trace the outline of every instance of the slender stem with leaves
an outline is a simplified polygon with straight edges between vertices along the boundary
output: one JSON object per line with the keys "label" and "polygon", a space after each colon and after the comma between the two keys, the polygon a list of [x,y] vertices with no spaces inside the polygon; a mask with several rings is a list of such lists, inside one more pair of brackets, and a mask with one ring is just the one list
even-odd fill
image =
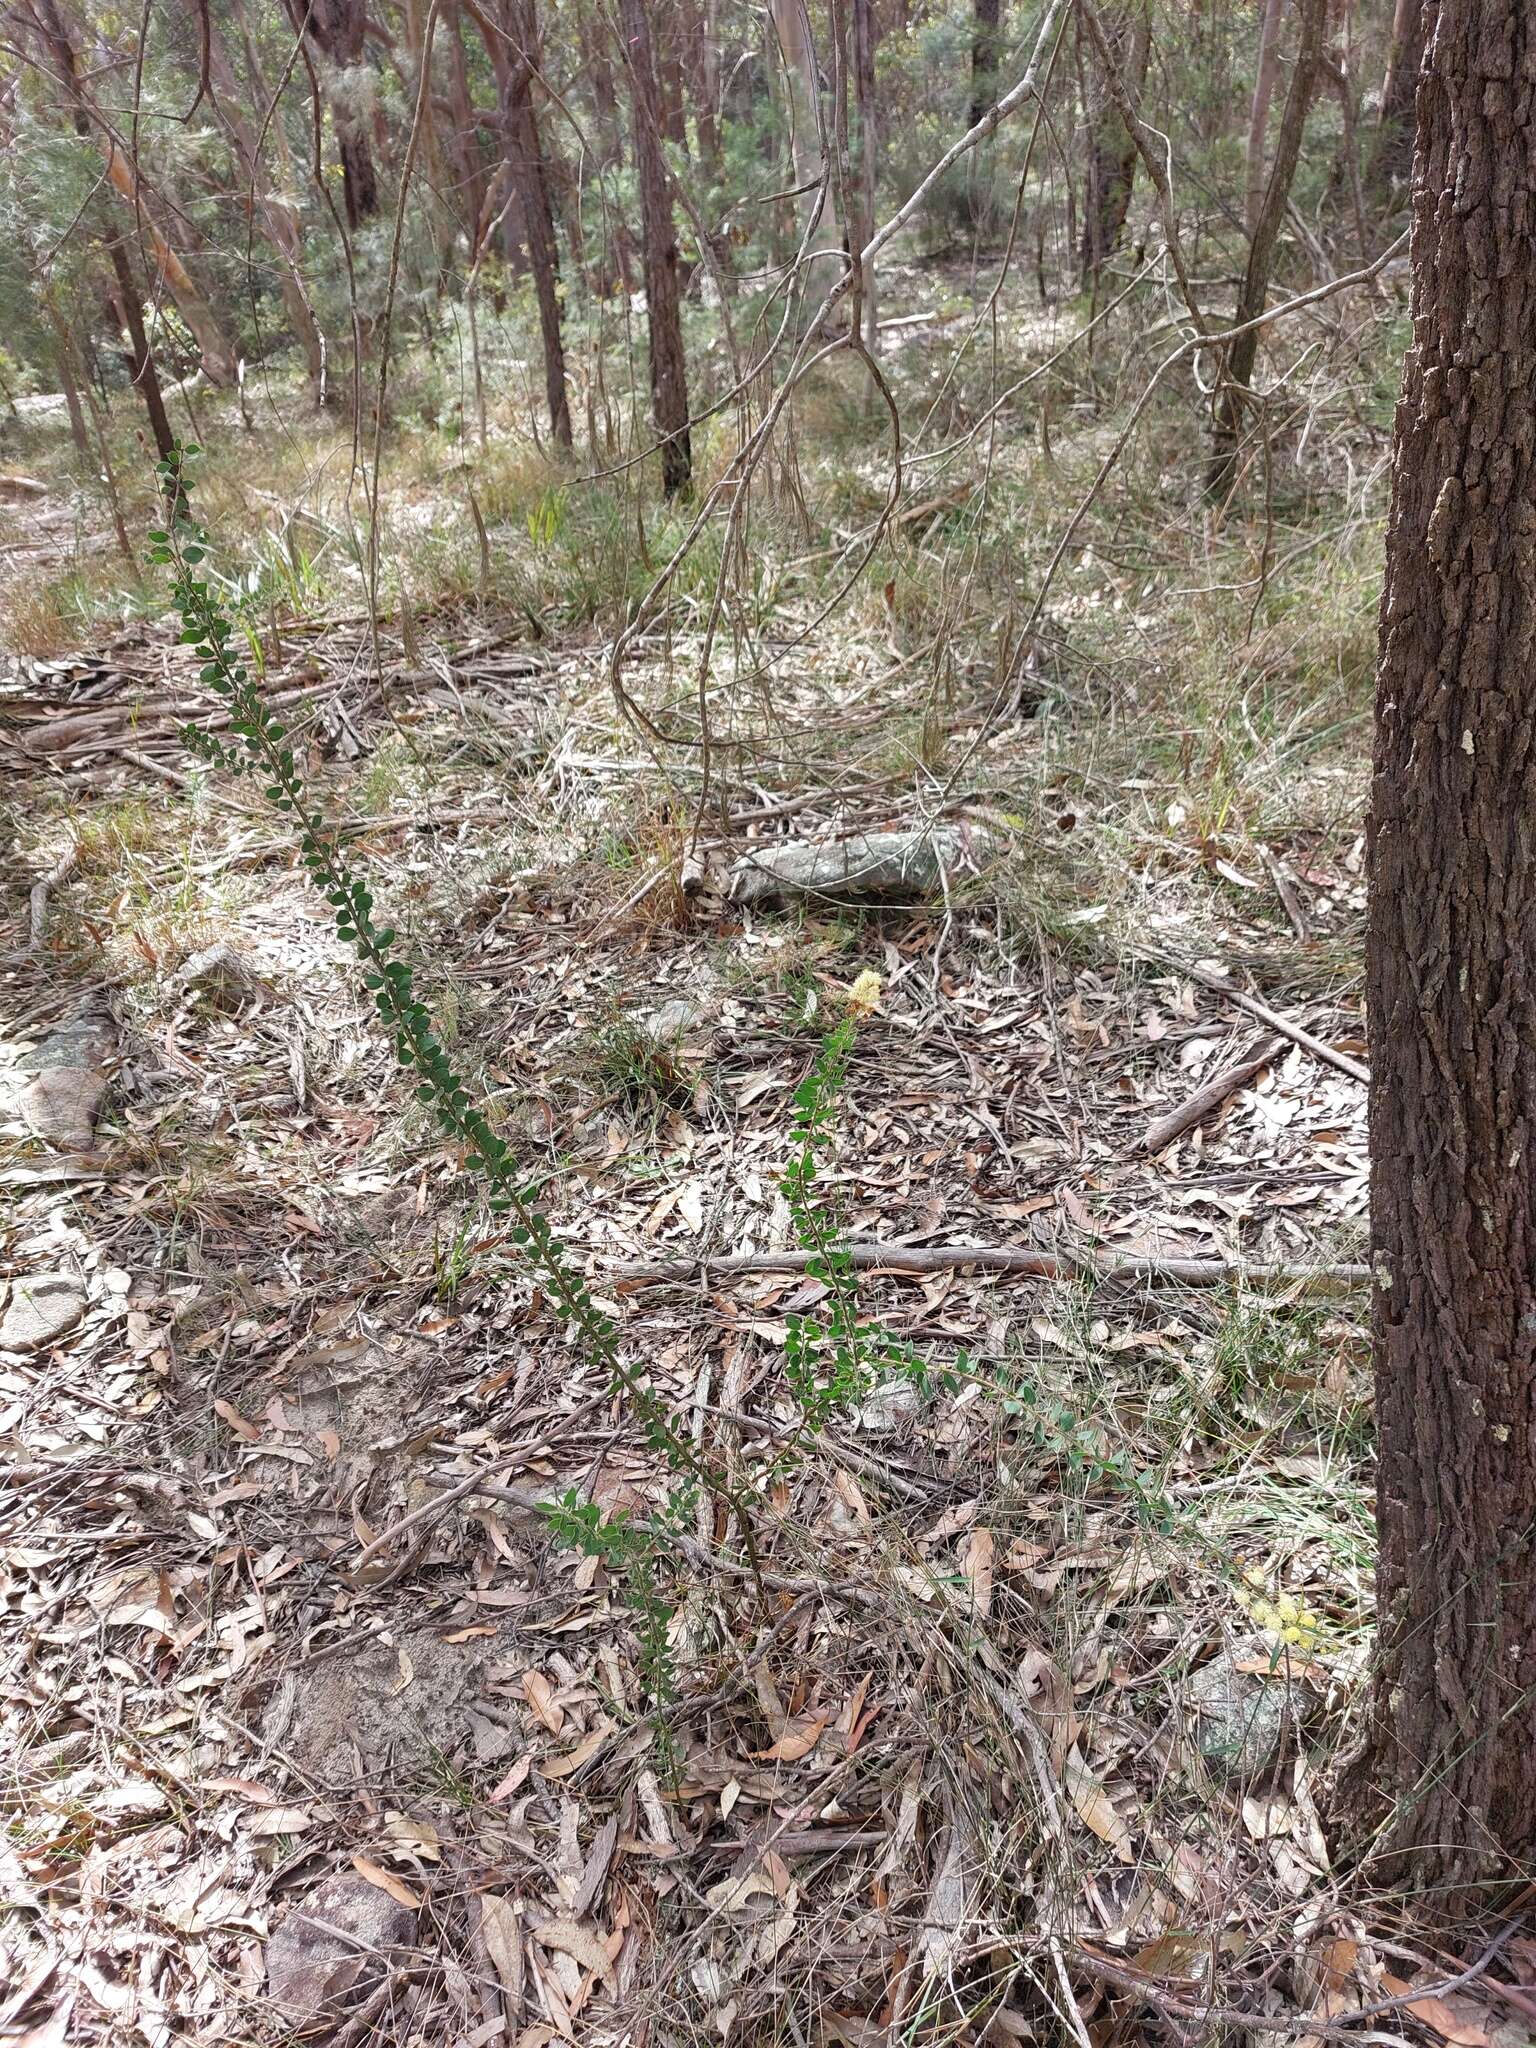
{"label": "slender stem with leaves", "polygon": [[811,1256],[806,1272],[828,1288],[828,1301],[821,1317],[789,1317],[786,1340],[786,1371],[809,1429],[823,1428],[834,1412],[864,1398],[881,1369],[902,1375],[924,1392],[932,1376],[927,1363],[911,1345],[895,1338],[861,1312],[853,1259],[835,1205],[818,1192],[819,1162],[834,1137],[851,1052],[860,1026],[879,1003],[880,979],[867,969],[853,983],[845,1014],[823,1037],[814,1062],[795,1092],[794,1152],[780,1184],[799,1243]]}
{"label": "slender stem with leaves", "polygon": [[396,931],[375,921],[373,895],[346,860],[338,834],[326,824],[308,792],[285,729],[262,701],[259,685],[231,646],[237,629],[200,567],[210,553],[210,538],[192,515],[189,464],[200,450],[180,444],[157,465],[168,509],[167,524],[150,533],[151,560],[170,569],[172,600],[182,620],[181,640],[196,650],[202,683],[227,706],[236,747],[196,726],[185,727],[182,738],[195,753],[215,766],[260,779],[267,800],[288,819],[313,885],[330,902],[339,938],[353,946],[400,1065],[416,1074],[418,1098],[449,1137],[468,1147],[465,1166],[488,1186],[490,1210],[506,1218],[510,1236],[544,1278],[554,1307],[633,1411],[651,1448],[676,1471],[699,1484],[728,1507],[737,1523],[751,1568],[761,1583],[748,1501],[674,1425],[663,1403],[621,1352],[615,1321],[597,1304],[539,1205],[536,1187],[519,1184],[514,1153],[473,1100],[434,1030],[429,1010],[414,992],[412,967],[398,956]]}

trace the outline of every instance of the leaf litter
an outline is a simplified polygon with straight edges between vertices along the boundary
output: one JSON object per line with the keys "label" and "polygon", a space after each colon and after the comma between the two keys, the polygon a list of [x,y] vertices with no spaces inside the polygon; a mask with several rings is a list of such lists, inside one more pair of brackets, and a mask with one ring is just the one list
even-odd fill
{"label": "leaf litter", "polygon": [[[867,1276],[862,1297],[884,1328],[942,1364],[964,1348],[978,1376],[921,1397],[880,1388],[761,1494],[767,1609],[706,1512],[685,1551],[690,1592],[671,1629],[680,1692],[653,1714],[634,1616],[601,1561],[560,1548],[530,1504],[575,1493],[609,1511],[655,1507],[666,1476],[555,1324],[439,1137],[402,1105],[384,1051],[266,821],[120,759],[122,744],[171,768],[186,665],[147,627],[87,662],[29,675],[16,761],[67,791],[82,857],[55,891],[47,946],[7,956],[5,1177],[11,1196],[0,1384],[9,1462],[5,1604],[9,1969],[0,2022],[15,2041],[242,2039],[283,2012],[326,2039],[518,2043],[762,2038],[786,2005],[826,2041],[1018,2041],[1068,2025],[1098,2041],[1194,1994],[1305,2026],[1393,1996],[1431,2039],[1480,2048],[1508,2013],[1426,1991],[1436,1968],[1344,1912],[1313,1797],[1364,1642],[1370,1568],[1360,1306],[1352,1293],[1193,1291],[946,1270]],[[818,765],[813,736],[846,685],[807,654],[780,707],[803,752],[789,787],[827,790],[788,823],[751,824],[755,785],[686,907],[635,894],[634,853],[667,825],[637,806],[591,656],[535,657],[473,632],[433,650],[451,688],[402,680],[387,716],[352,626],[319,633],[274,688],[300,712],[344,679],[346,732],[328,771],[340,801],[393,720],[450,765],[465,704],[493,707],[501,754],[367,812],[360,845],[438,981],[433,995],[654,1383],[737,1473],[751,1474],[796,1418],[779,1362],[787,1318],[814,1307],[822,1283],[787,1271],[645,1288],[612,1277],[662,1252],[783,1251],[790,1100],[841,989],[872,964],[886,997],[858,1040],[826,1182],[854,1239],[943,1248],[1021,1243],[1324,1268],[1354,1250],[1364,1201],[1364,1091],[1292,1044],[1154,1156],[1147,1126],[1252,1052],[1252,1017],[1183,968],[1009,931],[985,875],[956,902],[855,916],[735,908],[728,864],[761,838],[884,829],[915,801],[890,785],[841,799],[877,762],[854,736]],[[1263,1601],[1262,1682],[1291,1689],[1283,1747],[1262,1782],[1226,1786],[1201,1761],[1189,1675],[1252,1638]],[[1247,871],[1223,928],[1184,928],[1162,884],[1148,924],[1240,975],[1268,936]],[[169,848],[217,912],[159,912]],[[1357,1044],[1355,997],[1309,1000],[1311,1030]],[[1021,730],[988,766],[1006,778],[1037,743]],[[61,1030],[90,1057],[37,1058]]]}

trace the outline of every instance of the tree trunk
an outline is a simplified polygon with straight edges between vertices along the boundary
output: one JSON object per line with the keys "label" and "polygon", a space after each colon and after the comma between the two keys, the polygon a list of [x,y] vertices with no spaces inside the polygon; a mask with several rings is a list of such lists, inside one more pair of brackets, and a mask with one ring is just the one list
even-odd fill
{"label": "tree trunk", "polygon": [[365,63],[365,9],[362,0],[285,0],[294,31],[307,37],[320,61],[317,67],[327,90],[343,179],[343,203],[347,227],[353,231],[379,211],[379,191],[369,131],[371,94]]}
{"label": "tree trunk", "polygon": [[114,239],[107,245],[114,276],[113,300],[119,333],[126,331],[130,346],[124,358],[132,382],[141,394],[159,459],[170,457],[176,442],[166,411],[157,367],[144,324],[140,294],[122,239]]}
{"label": "tree trunk", "polygon": [[613,202],[613,182],[623,162],[622,126],[619,99],[610,58],[610,43],[600,24],[583,12],[577,14],[577,32],[595,110],[593,137],[596,149],[598,176],[596,183],[602,202],[604,237],[595,290],[605,295],[617,287],[627,294],[633,293],[636,263],[630,226]]}
{"label": "tree trunk", "polygon": [[1358,134],[1358,99],[1354,74],[1354,0],[1343,0],[1341,15],[1342,38],[1337,51],[1325,55],[1321,67],[1334,86],[1340,106],[1341,135],[1329,181],[1329,197],[1337,201],[1339,195],[1347,191],[1354,219],[1357,257],[1356,267],[1363,267],[1370,261],[1373,244],[1365,207]]}
{"label": "tree trunk", "polygon": [[819,74],[806,0],[770,0],[770,12],[783,63],[790,123],[794,180],[799,195],[802,244],[809,249],[824,250],[838,246],[822,117]]}
{"label": "tree trunk", "polygon": [[974,0],[971,54],[971,82],[969,127],[977,125],[997,99],[997,82],[1001,51],[1001,0]]}
{"label": "tree trunk", "polygon": [[65,399],[72,440],[82,464],[88,468],[92,463],[94,454],[86,423],[73,351],[67,331],[55,313],[55,359],[61,388]]}
{"label": "tree trunk", "polygon": [[[456,226],[448,201],[453,177],[439,134],[437,119],[438,104],[432,76],[436,32],[429,36],[427,0],[404,0],[401,16],[404,32],[406,103],[418,108],[420,126],[416,146],[421,173],[415,185],[414,204],[426,215],[436,255],[436,291],[441,299],[452,273]],[[426,91],[419,90],[424,67],[428,74]]]}
{"label": "tree trunk", "polygon": [[[1298,0],[1300,39],[1272,165],[1250,243],[1248,259],[1233,322],[1239,326],[1258,317],[1265,309],[1273,256],[1291,190],[1321,52],[1329,0]],[[1212,459],[1207,478],[1207,491],[1214,499],[1226,496],[1235,480],[1237,443],[1243,408],[1257,357],[1259,331],[1255,329],[1233,341],[1223,371],[1216,409]]]}
{"label": "tree trunk", "polygon": [[718,183],[724,173],[720,103],[720,39],[717,0],[688,0],[685,15],[689,50],[695,67],[693,100],[700,165],[709,180]]}
{"label": "tree trunk", "polygon": [[684,82],[682,25],[675,15],[662,44],[662,53],[657,67],[663,138],[685,158],[689,155],[689,145]]}
{"label": "tree trunk", "polygon": [[1536,225],[1536,17],[1525,0],[1439,0],[1419,99],[1413,182],[1413,334],[1397,416],[1380,652],[1369,864],[1373,1328],[1379,1443],[1379,1642],[1369,1748],[1343,1788],[1361,1830],[1386,1825],[1370,1875],[1375,1885],[1437,1890],[1450,1911],[1474,1910],[1477,1886],[1536,1853],[1536,1056],[1536,518],[1536,271],[1530,258]]}
{"label": "tree trunk", "polygon": [[445,98],[452,138],[450,149],[456,187],[456,212],[467,230],[471,266],[479,253],[480,224],[485,210],[487,183],[478,137],[478,123],[471,94],[463,36],[462,9],[457,0],[449,0],[442,10]]}
{"label": "tree trunk", "polygon": [[[997,100],[1001,46],[1001,0],[974,0],[970,62],[970,101],[967,125],[974,127]],[[991,157],[990,145],[984,143],[972,151],[967,168],[967,206],[973,228],[986,227],[989,215],[988,190],[984,174]]]}
{"label": "tree trunk", "polygon": [[648,15],[648,0],[621,0],[621,29],[630,82],[634,146],[642,213],[643,262],[648,318],[652,411],[661,449],[664,493],[670,498],[687,490],[691,482],[691,448],[685,359],[681,325],[680,259],[662,143],[660,99]]}
{"label": "tree trunk", "polygon": [[[878,120],[875,73],[875,54],[877,34],[873,0],[852,0],[852,69],[857,122],[857,154],[851,210],[855,218],[849,253],[857,254],[872,241],[876,227]],[[865,347],[872,355],[878,351],[878,311],[874,260],[861,264],[860,309]]]}
{"label": "tree trunk", "polygon": [[547,172],[533,100],[533,78],[539,57],[534,0],[502,0],[501,17],[512,59],[500,78],[501,118],[505,152],[514,189],[518,195],[540,319],[548,409],[553,436],[565,449],[572,447],[572,429],[567,397],[559,280],[558,247]]}
{"label": "tree trunk", "polygon": [[1244,224],[1250,236],[1256,231],[1262,207],[1265,189],[1266,148],[1269,114],[1279,67],[1280,30],[1284,12],[1284,0],[1266,0],[1261,22],[1254,92],[1251,104],[1246,156]]}
{"label": "tree trunk", "polygon": [[[136,563],[124,516],[106,428],[97,399],[81,369],[73,335],[61,311],[51,286],[45,281],[38,286],[38,297],[46,312],[55,337],[56,356],[69,411],[72,434],[86,470],[95,465],[103,483],[120,553],[131,568]],[[84,409],[88,404],[96,438],[95,451],[87,435]]]}
{"label": "tree trunk", "polygon": [[[303,283],[300,265],[304,247],[297,205],[274,192],[266,172],[258,133],[243,110],[241,87],[217,25],[210,19],[208,50],[210,98],[216,116],[227,134],[245,182],[241,197],[251,219],[258,224],[278,259],[277,276],[280,295],[293,333],[303,349],[312,393],[319,396],[324,380],[324,350],[316,317]],[[281,125],[274,117],[271,128]]]}
{"label": "tree trunk", "polygon": [[[1118,249],[1133,195],[1137,152],[1135,143],[1109,92],[1100,84],[1100,104],[1090,127],[1079,260],[1082,289],[1095,290],[1103,264]],[[1150,0],[1134,0],[1134,5],[1102,18],[1105,39],[1132,107],[1139,105],[1149,63],[1151,40]]]}
{"label": "tree trunk", "polygon": [[1426,0],[1396,0],[1390,49],[1381,102],[1378,145],[1372,159],[1372,174],[1379,183],[1408,177],[1414,144],[1415,95],[1426,44]]}

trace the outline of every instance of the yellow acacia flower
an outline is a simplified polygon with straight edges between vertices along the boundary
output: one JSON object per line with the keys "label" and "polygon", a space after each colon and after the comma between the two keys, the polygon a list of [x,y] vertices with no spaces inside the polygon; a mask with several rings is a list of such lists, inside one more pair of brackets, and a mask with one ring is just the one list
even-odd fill
{"label": "yellow acacia flower", "polygon": [[1241,1577],[1232,1589],[1235,1600],[1249,1615],[1259,1629],[1308,1654],[1319,1648],[1321,1628],[1317,1615],[1288,1592],[1279,1591],[1272,1598],[1267,1591],[1268,1577],[1262,1568],[1239,1557],[1235,1560]]}
{"label": "yellow acacia flower", "polygon": [[878,1007],[882,991],[882,977],[874,970],[866,968],[859,973],[848,991],[847,1006],[853,1016],[862,1020],[872,1015]]}

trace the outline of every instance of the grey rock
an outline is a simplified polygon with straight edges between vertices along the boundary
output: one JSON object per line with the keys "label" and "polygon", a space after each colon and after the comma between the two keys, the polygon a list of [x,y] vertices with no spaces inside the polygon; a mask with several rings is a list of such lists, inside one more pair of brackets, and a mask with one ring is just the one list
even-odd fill
{"label": "grey rock", "polygon": [[1247,1782],[1272,1768],[1279,1759],[1286,1734],[1299,1718],[1299,1701],[1281,1671],[1270,1675],[1237,1668],[1266,1654],[1264,1644],[1239,1645],[1217,1657],[1194,1674],[1188,1686],[1188,1703],[1193,1712],[1195,1743],[1201,1757],[1219,1776],[1232,1783]]}
{"label": "grey rock", "polygon": [[91,1147],[96,1117],[107,1084],[99,1070],[76,1066],[58,1066],[35,1075],[19,1092],[17,1100],[22,1117],[32,1135],[68,1153],[84,1153]]}
{"label": "grey rock", "polygon": [[4,1083],[8,1109],[20,1118],[32,1135],[65,1152],[85,1152],[90,1149],[96,1116],[107,1085],[104,1069],[115,1048],[115,1030],[109,1018],[90,1012],[62,1025],[19,1058]]}
{"label": "grey rock", "polygon": [[21,1059],[19,1064],[29,1072],[36,1073],[59,1068],[78,1067],[98,1068],[111,1056],[117,1036],[110,1019],[97,1012],[86,1012],[59,1026]]}
{"label": "grey rock", "polygon": [[822,898],[842,902],[919,900],[936,893],[974,857],[983,843],[980,835],[945,825],[930,828],[871,832],[829,841],[789,841],[753,850],[732,865],[727,891],[734,902],[752,906],[794,897]]}
{"label": "grey rock", "polygon": [[269,1995],[292,2021],[331,2021],[333,2030],[378,1985],[394,1954],[410,1946],[416,1935],[417,1914],[359,1875],[340,1871],[327,1878],[294,1905],[268,1941],[266,1959]]}
{"label": "grey rock", "polygon": [[84,1286],[74,1276],[60,1272],[22,1275],[15,1281],[0,1320],[0,1350],[26,1354],[42,1349],[77,1323],[88,1301]]}

